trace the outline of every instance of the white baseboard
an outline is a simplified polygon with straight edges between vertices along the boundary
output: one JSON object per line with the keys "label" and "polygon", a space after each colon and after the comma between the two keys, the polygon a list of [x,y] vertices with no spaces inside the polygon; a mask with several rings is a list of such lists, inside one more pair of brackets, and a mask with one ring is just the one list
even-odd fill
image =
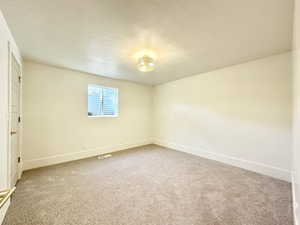
{"label": "white baseboard", "polygon": [[295,179],[294,172],[291,173],[292,185],[292,189],[293,201],[293,205],[294,221],[294,225],[300,225],[300,221],[297,215],[298,207],[300,207],[297,202],[296,199],[296,192],[295,187],[296,189],[295,183]]}
{"label": "white baseboard", "polygon": [[10,200],[8,200],[3,206],[0,210],[0,224],[2,224],[5,216],[10,204]]}
{"label": "white baseboard", "polygon": [[96,156],[102,154],[118,151],[141,146],[151,144],[151,140],[143,140],[138,142],[132,143],[128,143],[116,144],[114,145],[101,147],[78,152],[57,155],[46,157],[25,161],[23,163],[23,171],[27,170],[46,166],[53,165],[65,162],[81,159]]}
{"label": "white baseboard", "polygon": [[227,164],[242,168],[251,171],[255,172],[269,176],[286,181],[291,182],[291,175],[290,171],[283,169],[256,162],[246,160],[242,159],[221,154],[218,154],[207,151],[207,150],[200,147],[194,147],[183,145],[178,144],[173,142],[166,141],[158,139],[154,139],[153,142],[158,145],[184,152],[199,156],[205,158],[218,161]]}
{"label": "white baseboard", "polygon": [[264,164],[246,160],[221,154],[212,153],[200,147],[195,148],[190,146],[182,145],[172,142],[162,140],[158,139],[151,140],[145,140],[133,143],[124,143],[110,146],[106,146],[73,153],[56,155],[53,156],[35,159],[23,162],[23,170],[27,170],[35,168],[47,166],[61,163],[76,160],[90,157],[98,155],[122,150],[149,144],[153,143],[159,145],[195,155],[213,160],[219,161],[228,164],[259,173],[290,182],[291,182],[291,175],[290,171],[275,167]]}

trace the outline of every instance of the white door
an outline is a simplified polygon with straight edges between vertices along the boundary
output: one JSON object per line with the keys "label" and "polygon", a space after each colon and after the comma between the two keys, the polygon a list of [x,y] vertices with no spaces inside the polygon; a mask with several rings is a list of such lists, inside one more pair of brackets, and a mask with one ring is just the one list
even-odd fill
{"label": "white door", "polygon": [[10,53],[10,94],[9,109],[10,121],[9,119],[10,127],[10,181],[11,187],[15,186],[18,179],[19,169],[20,154],[19,150],[20,134],[20,130],[19,126],[20,120],[20,97],[21,67],[13,53]]}

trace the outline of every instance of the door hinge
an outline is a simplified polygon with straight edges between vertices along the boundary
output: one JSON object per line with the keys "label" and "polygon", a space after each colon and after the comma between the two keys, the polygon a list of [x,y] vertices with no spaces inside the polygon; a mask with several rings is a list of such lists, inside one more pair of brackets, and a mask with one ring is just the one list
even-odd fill
{"label": "door hinge", "polygon": [[21,83],[21,76],[19,76],[18,79],[19,79],[19,83]]}
{"label": "door hinge", "polygon": [[21,161],[21,157],[18,157],[18,163],[22,162]]}
{"label": "door hinge", "polygon": [[18,123],[21,123],[21,117],[19,115],[18,119]]}

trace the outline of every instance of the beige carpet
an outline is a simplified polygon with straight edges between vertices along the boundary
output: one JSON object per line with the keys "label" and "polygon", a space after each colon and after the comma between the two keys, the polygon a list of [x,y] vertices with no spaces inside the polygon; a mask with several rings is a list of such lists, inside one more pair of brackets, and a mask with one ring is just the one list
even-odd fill
{"label": "beige carpet", "polygon": [[292,225],[291,185],[289,183],[195,156],[152,145],[115,153],[112,158],[101,160],[92,158],[29,171],[25,172],[18,186],[5,220],[4,225],[159,225]]}

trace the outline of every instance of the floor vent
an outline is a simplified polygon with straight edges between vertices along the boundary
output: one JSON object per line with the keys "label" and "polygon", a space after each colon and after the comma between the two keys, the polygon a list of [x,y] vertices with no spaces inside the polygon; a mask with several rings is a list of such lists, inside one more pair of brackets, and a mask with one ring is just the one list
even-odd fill
{"label": "floor vent", "polygon": [[102,155],[98,156],[98,159],[101,160],[106,159],[112,157],[112,155],[110,154],[105,154],[107,155]]}

